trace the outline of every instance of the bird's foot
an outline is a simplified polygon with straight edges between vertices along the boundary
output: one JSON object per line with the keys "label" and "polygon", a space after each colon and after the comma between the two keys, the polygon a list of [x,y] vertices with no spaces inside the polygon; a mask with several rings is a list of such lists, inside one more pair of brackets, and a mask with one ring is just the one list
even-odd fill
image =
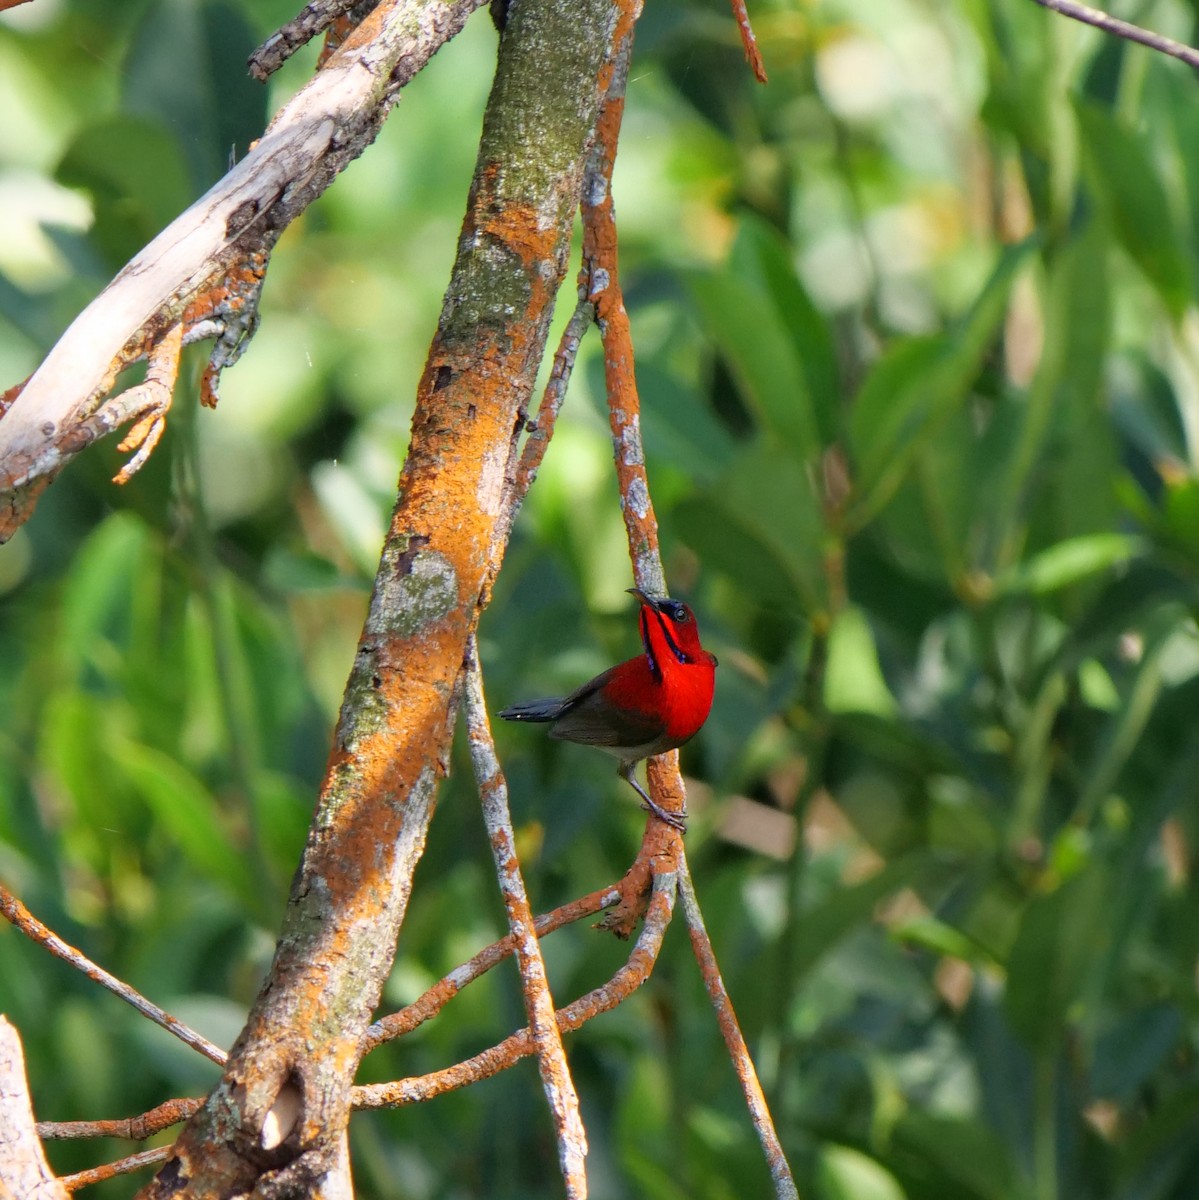
{"label": "bird's foot", "polygon": [[676,812],[665,809],[647,797],[641,806],[643,810],[649,812],[663,822],[681,833],[686,833],[686,819],[688,815],[685,809]]}

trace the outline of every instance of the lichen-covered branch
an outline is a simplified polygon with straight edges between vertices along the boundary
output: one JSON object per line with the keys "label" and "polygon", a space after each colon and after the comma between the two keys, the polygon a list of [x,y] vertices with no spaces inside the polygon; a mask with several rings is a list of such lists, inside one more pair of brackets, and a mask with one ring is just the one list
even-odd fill
{"label": "lichen-covered branch", "polygon": [[[636,585],[651,594],[664,595],[667,591],[640,435],[639,410],[631,330],[619,281],[617,239],[611,183],[624,108],[626,83],[632,50],[634,26],[641,5],[633,0],[624,0],[617,52],[610,65],[608,84],[586,170],[582,209],[583,235],[583,274],[587,300],[593,304],[603,343],[605,375],[615,462],[634,578]],[[639,857],[622,882],[622,900],[605,919],[604,926],[627,938],[644,909],[651,875],[649,863],[664,855],[672,865],[682,846],[680,834],[663,822],[650,820],[647,825]],[[651,794],[657,804],[669,811],[685,811],[685,793],[675,751],[650,760],[647,770]]]}

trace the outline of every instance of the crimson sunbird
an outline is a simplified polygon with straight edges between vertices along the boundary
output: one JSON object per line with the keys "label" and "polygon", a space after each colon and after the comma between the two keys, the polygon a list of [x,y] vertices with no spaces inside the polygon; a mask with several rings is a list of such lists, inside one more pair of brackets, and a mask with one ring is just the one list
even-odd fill
{"label": "crimson sunbird", "polygon": [[639,627],[645,653],[609,668],[564,698],[538,699],[510,706],[497,714],[505,720],[550,723],[550,737],[597,747],[621,760],[617,773],[636,790],[644,802],[642,807],[673,827],[683,832],[686,813],[668,812],[650,798],[634,777],[635,766],[641,760],[682,746],[698,732],[709,715],[713,699],[716,656],[703,649],[694,615],[688,605],[668,597],[654,597],[634,587],[628,591],[640,598]]}

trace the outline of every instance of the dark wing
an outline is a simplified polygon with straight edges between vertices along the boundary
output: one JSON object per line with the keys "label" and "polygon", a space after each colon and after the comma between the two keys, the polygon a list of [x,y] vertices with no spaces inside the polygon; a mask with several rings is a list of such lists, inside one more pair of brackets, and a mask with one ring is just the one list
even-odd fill
{"label": "dark wing", "polygon": [[636,748],[656,741],[665,731],[664,721],[654,714],[638,711],[628,707],[616,707],[601,693],[619,667],[613,667],[593,679],[563,700],[561,713],[550,732],[552,738],[594,746]]}

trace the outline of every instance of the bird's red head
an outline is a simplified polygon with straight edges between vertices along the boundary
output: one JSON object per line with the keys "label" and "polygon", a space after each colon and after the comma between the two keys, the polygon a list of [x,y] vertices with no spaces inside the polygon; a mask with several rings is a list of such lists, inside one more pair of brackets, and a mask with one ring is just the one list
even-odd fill
{"label": "bird's red head", "polygon": [[656,676],[680,667],[702,664],[717,665],[716,657],[703,649],[694,613],[685,603],[668,597],[653,597],[636,587],[628,591],[642,601],[639,622],[641,636],[651,671]]}

